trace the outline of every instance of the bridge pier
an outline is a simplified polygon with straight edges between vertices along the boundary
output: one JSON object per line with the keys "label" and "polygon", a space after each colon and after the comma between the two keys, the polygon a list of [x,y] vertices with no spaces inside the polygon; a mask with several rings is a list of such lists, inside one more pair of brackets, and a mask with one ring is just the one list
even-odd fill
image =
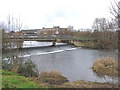
{"label": "bridge pier", "polygon": [[56,42],[54,40],[52,43],[52,46],[56,46]]}
{"label": "bridge pier", "polygon": [[74,44],[74,40],[70,40],[69,43]]}
{"label": "bridge pier", "polygon": [[23,42],[21,41],[20,40],[17,44],[17,48],[21,49],[22,47],[23,49]]}

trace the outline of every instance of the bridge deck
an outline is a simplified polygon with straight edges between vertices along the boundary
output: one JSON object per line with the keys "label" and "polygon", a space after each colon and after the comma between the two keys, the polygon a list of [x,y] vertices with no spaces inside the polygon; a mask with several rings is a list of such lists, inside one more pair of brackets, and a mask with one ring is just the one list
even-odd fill
{"label": "bridge deck", "polygon": [[73,36],[67,35],[60,35],[54,36],[50,35],[46,36],[42,35],[43,36],[20,36],[10,37],[10,39],[14,39],[18,40],[16,39],[27,41],[48,41],[49,42],[59,40],[63,40],[61,41],[66,40],[71,40],[84,41],[90,41],[95,39],[91,38],[81,38]]}

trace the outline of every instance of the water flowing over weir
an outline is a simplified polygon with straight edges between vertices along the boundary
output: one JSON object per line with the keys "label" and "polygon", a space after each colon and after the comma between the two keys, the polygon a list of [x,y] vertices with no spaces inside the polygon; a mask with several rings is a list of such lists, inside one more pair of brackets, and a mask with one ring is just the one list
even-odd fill
{"label": "water flowing over weir", "polygon": [[[26,57],[38,55],[45,55],[49,54],[58,53],[60,52],[73,50],[78,49],[76,48],[71,48],[69,49],[59,50],[55,51],[45,52],[41,53],[31,54],[20,56],[18,57]],[[77,47],[80,48],[82,47]]]}
{"label": "water flowing over weir", "polygon": [[[102,57],[109,57],[109,56],[117,58],[118,52],[118,51],[103,50],[99,50],[85,49],[80,47],[76,47],[73,45],[69,45],[65,44],[57,45],[56,47],[52,47],[51,44],[52,43],[48,43],[32,42],[25,42],[24,45],[25,48],[21,49],[18,54],[19,56],[20,57],[24,59],[28,59],[32,60],[35,65],[36,63],[37,69],[38,67],[39,72],[44,71],[57,70],[63,73],[61,74],[65,76],[71,81],[82,80],[90,81],[105,82],[105,80],[103,78],[99,77],[93,72],[91,68],[95,60]],[[112,78],[105,76],[106,77],[108,81],[112,81]],[[33,46],[36,46],[33,48],[29,48]],[[7,54],[4,54],[4,56],[7,55]],[[37,46],[39,45],[40,47]],[[8,53],[9,56],[9,51]]]}

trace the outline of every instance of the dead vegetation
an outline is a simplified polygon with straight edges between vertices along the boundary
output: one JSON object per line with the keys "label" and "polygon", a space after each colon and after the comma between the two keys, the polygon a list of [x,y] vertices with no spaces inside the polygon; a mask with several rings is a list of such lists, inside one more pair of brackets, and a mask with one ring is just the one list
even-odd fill
{"label": "dead vegetation", "polygon": [[[106,57],[108,58],[103,58],[97,59],[93,65],[92,70],[93,68],[93,72],[94,71],[99,75],[107,75],[113,77],[117,77],[118,75],[118,61],[115,60],[111,57]],[[119,66],[119,68],[120,68],[120,67]]]}
{"label": "dead vegetation", "polygon": [[60,85],[66,82],[68,82],[68,79],[66,77],[62,76],[60,72],[56,71],[52,71],[48,72],[42,71],[44,72],[41,72],[39,76],[35,79],[37,82],[41,82],[46,83],[52,85]]}
{"label": "dead vegetation", "polygon": [[[85,81],[72,81],[74,82],[69,82],[62,85],[61,87],[64,88],[113,88],[111,86],[106,83],[93,82]],[[114,84],[114,88],[118,88],[118,85],[116,84]]]}

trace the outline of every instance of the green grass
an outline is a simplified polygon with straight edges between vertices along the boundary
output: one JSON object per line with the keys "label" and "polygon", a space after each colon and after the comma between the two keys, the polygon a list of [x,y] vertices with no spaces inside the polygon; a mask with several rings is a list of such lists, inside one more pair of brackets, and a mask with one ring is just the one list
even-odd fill
{"label": "green grass", "polygon": [[95,46],[94,42],[85,42],[83,43],[85,47],[93,48],[93,49],[97,47]]}
{"label": "green grass", "polygon": [[2,88],[37,88],[37,87],[36,83],[30,80],[30,79],[23,76],[19,76],[18,74],[8,71],[4,70],[2,70]]}
{"label": "green grass", "polygon": [[[113,86],[117,88],[118,86],[117,84],[113,84],[109,85],[106,83],[89,82],[87,81],[80,81],[66,82],[62,84],[58,85],[52,84],[50,84],[46,82],[41,82],[41,79],[39,83],[38,79],[36,82],[36,79],[33,79],[33,82],[32,79],[24,77],[25,76],[20,76],[16,73],[14,73],[10,71],[2,70],[2,88],[54,88],[52,89],[57,88],[111,88],[111,86]],[[50,76],[55,74],[53,73],[48,72],[50,73]],[[45,79],[47,78],[43,77],[41,78]]]}

